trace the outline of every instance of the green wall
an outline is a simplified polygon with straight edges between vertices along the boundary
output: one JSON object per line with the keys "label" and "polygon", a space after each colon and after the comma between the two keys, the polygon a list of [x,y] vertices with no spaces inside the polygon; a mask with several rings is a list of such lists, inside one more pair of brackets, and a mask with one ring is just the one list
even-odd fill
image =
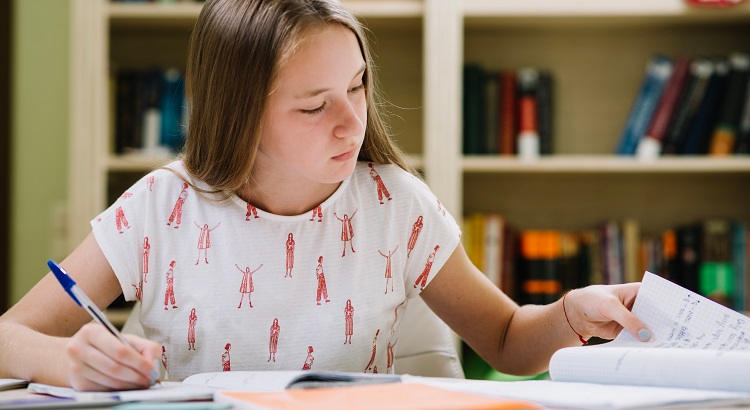
{"label": "green wall", "polygon": [[53,256],[53,209],[63,203],[67,195],[67,164],[69,73],[69,0],[12,0],[14,12],[11,114],[12,121],[10,255],[10,303],[16,303],[47,271],[44,261]]}

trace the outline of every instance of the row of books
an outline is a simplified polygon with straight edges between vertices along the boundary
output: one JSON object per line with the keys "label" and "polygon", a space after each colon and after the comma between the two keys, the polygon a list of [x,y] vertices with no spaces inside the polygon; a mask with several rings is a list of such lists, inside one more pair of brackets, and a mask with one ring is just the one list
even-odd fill
{"label": "row of books", "polygon": [[491,154],[514,155],[533,158],[543,154],[553,153],[552,96],[553,82],[549,72],[533,68],[524,68],[517,70],[489,71],[476,64],[466,64],[463,73],[463,154]]}
{"label": "row of books", "polygon": [[635,101],[624,125],[616,151],[621,155],[635,155],[646,158],[652,158],[663,154],[694,155],[708,154],[713,155],[750,154],[750,54],[738,52],[727,57],[693,58],[681,57],[674,59],[661,55],[655,55],[648,62],[645,75]]}
{"label": "row of books", "polygon": [[557,300],[566,290],[594,284],[614,284],[639,281],[646,270],[664,277],[680,285],[738,311],[747,311],[749,293],[747,289],[748,243],[748,231],[745,223],[716,218],[669,229],[657,236],[641,235],[640,223],[631,219],[621,222],[607,221],[594,228],[580,231],[536,230],[516,230],[499,214],[477,214],[466,217],[463,222],[462,242],[472,262],[507,294],[520,303],[546,304]]}
{"label": "row of books", "polygon": [[146,155],[163,156],[171,155],[180,151],[185,140],[186,108],[183,74],[176,69],[166,69],[153,68],[148,70],[119,70],[114,76],[115,87],[114,106],[115,141],[114,146],[115,153],[120,154],[136,152]]}

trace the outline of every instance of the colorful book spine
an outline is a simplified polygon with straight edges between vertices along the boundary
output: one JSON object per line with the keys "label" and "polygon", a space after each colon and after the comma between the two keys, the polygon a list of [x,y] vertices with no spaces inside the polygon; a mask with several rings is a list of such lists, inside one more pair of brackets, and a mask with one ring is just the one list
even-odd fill
{"label": "colorful book spine", "polygon": [[162,121],[161,140],[161,144],[169,148],[174,152],[179,152],[182,148],[185,139],[187,122],[183,120],[187,111],[184,103],[185,99],[184,92],[184,77],[177,69],[169,69],[164,72],[164,92],[161,101]]}
{"label": "colorful book spine", "polygon": [[739,124],[737,142],[734,150],[735,154],[750,154],[750,79],[749,77],[745,87],[746,89],[741,117]]}
{"label": "colorful book spine", "polygon": [[702,258],[699,270],[699,290],[701,294],[725,306],[731,307],[733,297],[735,278],[731,255],[732,254],[730,225],[727,220],[719,219],[711,219],[704,222],[703,227],[703,241]]}
{"label": "colorful book spine", "polygon": [[517,149],[518,157],[525,160],[532,160],[538,158],[540,154],[540,148],[539,135],[537,126],[538,122],[537,111],[538,113],[538,107],[536,94],[538,85],[539,75],[538,70],[531,68],[525,68],[518,71],[519,103],[519,113],[520,117],[519,132],[517,139]]}
{"label": "colorful book spine", "polygon": [[646,72],[641,88],[633,105],[620,137],[620,141],[617,150],[617,154],[622,155],[634,155],[640,140],[646,132],[654,112],[658,104],[663,93],[664,88],[673,70],[673,64],[670,59],[658,55],[651,58],[647,65]]}
{"label": "colorful book spine", "polygon": [[747,88],[748,80],[750,77],[750,55],[743,53],[736,53],[730,56],[730,66],[731,70],[727,81],[726,92],[725,96],[721,104],[718,117],[711,139],[710,155],[727,155],[733,152],[739,129],[743,105]]}
{"label": "colorful book spine", "polygon": [[636,154],[639,158],[646,159],[652,159],[660,155],[662,149],[662,145],[670,120],[674,114],[676,109],[679,97],[685,85],[690,66],[690,59],[682,58],[675,63],[674,71],[665,89],[664,94],[654,114],[650,125],[643,139],[639,142]]}

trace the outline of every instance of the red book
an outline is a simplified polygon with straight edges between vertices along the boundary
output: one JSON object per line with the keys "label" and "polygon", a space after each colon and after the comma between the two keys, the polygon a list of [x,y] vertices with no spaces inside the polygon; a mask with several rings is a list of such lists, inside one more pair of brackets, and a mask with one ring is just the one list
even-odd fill
{"label": "red book", "polygon": [[504,71],[501,75],[501,82],[500,105],[501,125],[499,146],[501,155],[513,155],[515,151],[516,125],[516,80],[514,71]]}

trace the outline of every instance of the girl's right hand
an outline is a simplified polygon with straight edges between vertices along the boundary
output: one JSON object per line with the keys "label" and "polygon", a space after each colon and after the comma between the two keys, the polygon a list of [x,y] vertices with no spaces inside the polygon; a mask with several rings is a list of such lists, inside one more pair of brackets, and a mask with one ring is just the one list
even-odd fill
{"label": "girl's right hand", "polygon": [[89,323],[84,326],[69,339],[66,348],[66,354],[69,364],[69,378],[70,386],[79,391],[100,391],[142,389],[150,387],[159,376],[158,359],[161,349],[157,343],[131,335],[123,335],[133,347],[127,346],[107,331],[105,327],[99,324]]}

